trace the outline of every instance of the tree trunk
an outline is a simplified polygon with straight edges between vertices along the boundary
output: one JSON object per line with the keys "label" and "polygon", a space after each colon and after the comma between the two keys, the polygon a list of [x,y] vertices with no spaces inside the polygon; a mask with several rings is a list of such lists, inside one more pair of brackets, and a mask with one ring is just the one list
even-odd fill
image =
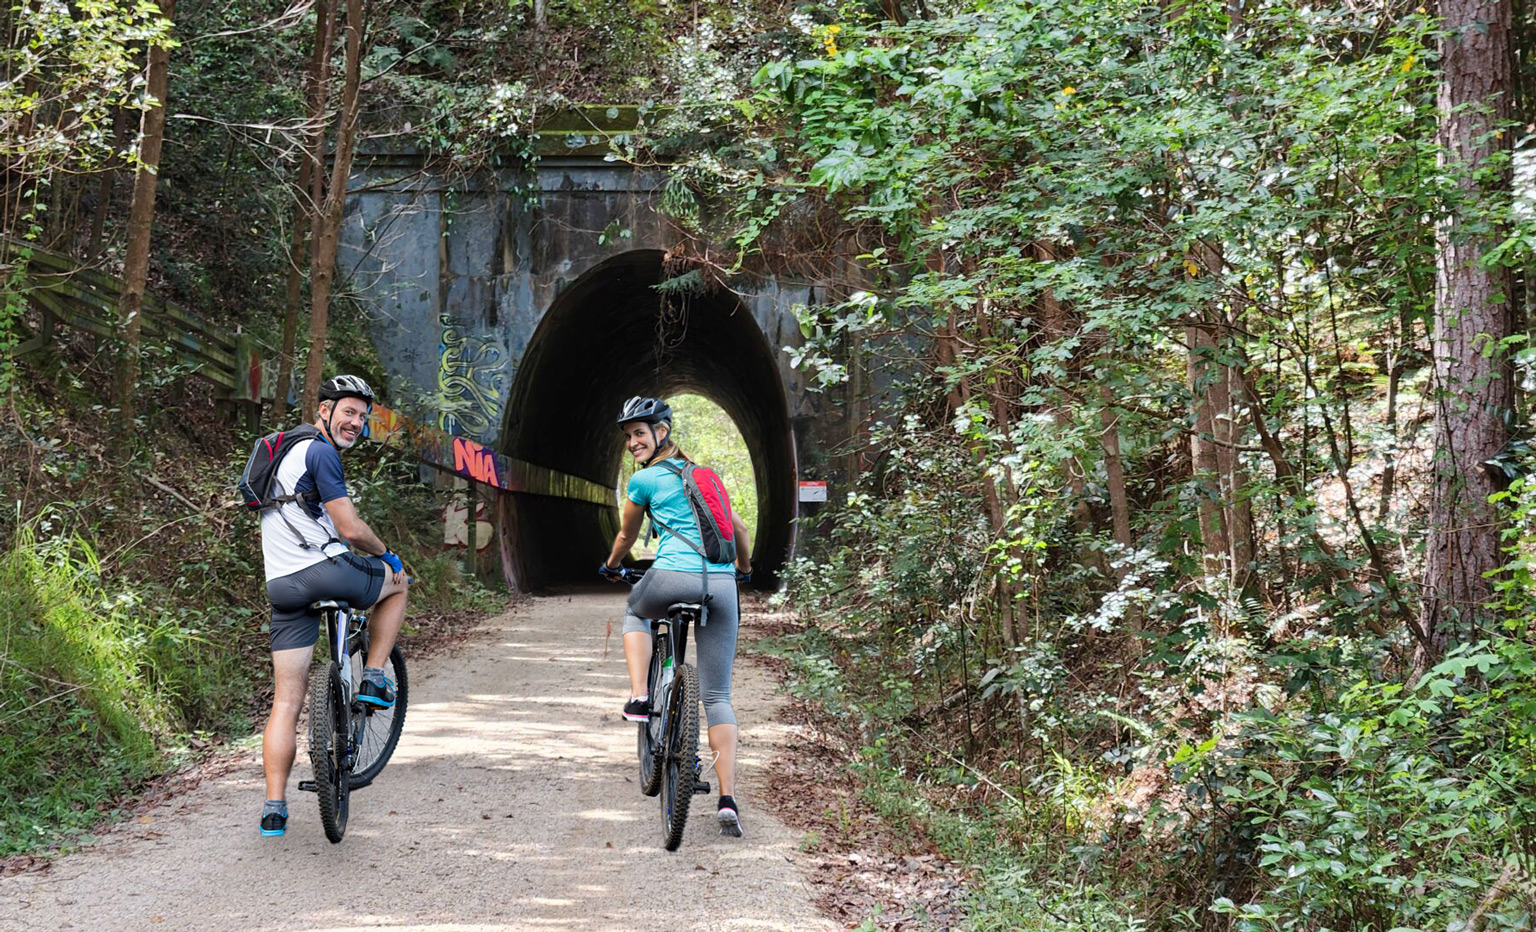
{"label": "tree trunk", "polygon": [[[1241,375],[1233,365],[1221,363],[1218,372],[1221,389],[1216,401],[1217,451],[1221,469],[1221,480],[1224,503],[1224,521],[1227,532],[1231,578],[1234,587],[1248,597],[1254,597],[1256,578],[1252,566],[1255,556],[1255,537],[1248,475],[1238,448],[1243,437],[1235,401],[1241,394]],[[1231,327],[1224,325],[1224,342],[1230,342],[1235,336]],[[1230,359],[1230,351],[1224,351],[1221,358]]]}
{"label": "tree trunk", "polygon": [[363,0],[346,0],[346,51],[344,85],[331,173],[324,200],[317,215],[312,243],[312,252],[310,345],[303,402],[304,421],[312,421],[316,412],[318,391],[322,380],[328,320],[328,304],[332,287],[337,249],[354,148],[360,100],[360,77],[363,24]]}
{"label": "tree trunk", "polygon": [[286,284],[285,307],[273,419],[279,423],[286,418],[296,350],[296,337],[304,281],[304,256],[320,199],[313,189],[315,179],[323,175],[323,163],[330,53],[335,7],[331,0],[315,0],[316,29],[312,59],[306,78],[309,122],[309,143],[298,167],[292,190],[294,205]]}
{"label": "tree trunk", "polygon": [[[1425,579],[1419,622],[1421,638],[1414,669],[1420,673],[1438,660],[1454,637],[1462,637],[1491,620],[1486,608],[1493,593],[1486,575],[1501,566],[1499,511],[1487,501],[1500,486],[1485,462],[1507,443],[1504,419],[1512,404],[1512,383],[1501,341],[1510,334],[1508,275],[1482,265],[1489,239],[1463,227],[1460,210],[1437,226],[1437,266],[1433,339],[1435,380],[1435,476],[1430,499]],[[1473,173],[1485,168],[1496,147],[1508,146],[1507,131],[1496,138],[1494,132],[1509,114],[1511,9],[1508,0],[1441,0],[1440,9],[1446,31],[1441,43],[1438,143],[1473,211],[1485,204],[1497,204],[1496,193],[1509,179],[1478,179]]]}
{"label": "tree trunk", "polygon": [[1228,546],[1223,519],[1221,464],[1215,440],[1216,412],[1212,397],[1212,385],[1220,375],[1211,362],[1215,349],[1215,342],[1204,322],[1196,322],[1185,327],[1189,349],[1187,372],[1192,399],[1193,429],[1191,436],[1191,457],[1192,475],[1196,488],[1198,520],[1201,532],[1204,568],[1207,576],[1225,576],[1228,563]]}
{"label": "tree trunk", "polygon": [[[147,93],[154,101],[142,114],[139,149],[140,165],[136,173],[129,214],[122,289],[118,309],[122,349],[117,381],[117,400],[120,411],[119,425],[126,431],[134,418],[139,369],[141,318],[147,276],[159,165],[164,133],[168,87],[169,48],[155,44],[148,51]],[[161,13],[169,20],[174,18],[174,0],[160,0]]]}
{"label": "tree trunk", "polygon": [[1114,395],[1109,386],[1101,384],[1100,395],[1103,405],[1101,412],[1101,445],[1104,452],[1108,491],[1111,507],[1113,534],[1116,542],[1128,550],[1132,547],[1129,506],[1118,429],[1118,418],[1113,407]]}
{"label": "tree trunk", "polygon": [[113,108],[113,131],[114,153],[103,167],[98,180],[98,191],[87,242],[83,256],[86,263],[95,262],[105,249],[105,228],[110,209],[118,171],[122,164],[121,152],[127,145],[127,134],[130,122],[123,108]]}
{"label": "tree trunk", "polygon": [[[1071,319],[1070,313],[1050,287],[1045,287],[1037,299],[1041,338],[1048,343],[1061,342],[1076,329],[1076,322]],[[1092,514],[1086,495],[1086,471],[1079,456],[1072,454],[1063,460],[1074,525],[1080,530],[1090,529],[1093,523]],[[1072,413],[1062,402],[1052,406],[1052,417],[1064,436],[1068,434],[1074,421]],[[1036,257],[1041,261],[1052,262],[1059,258],[1052,246],[1037,242],[1034,247]],[[1069,360],[1066,364],[1069,378],[1075,376],[1076,363]],[[1108,566],[1102,562],[1100,553],[1100,569],[1108,575]]]}
{"label": "tree trunk", "polygon": [[1385,423],[1391,442],[1391,451],[1382,472],[1376,519],[1378,523],[1385,522],[1389,516],[1395,490],[1398,434],[1398,403],[1401,380],[1406,368],[1403,361],[1407,339],[1407,322],[1399,319],[1393,321],[1393,328],[1388,338]]}

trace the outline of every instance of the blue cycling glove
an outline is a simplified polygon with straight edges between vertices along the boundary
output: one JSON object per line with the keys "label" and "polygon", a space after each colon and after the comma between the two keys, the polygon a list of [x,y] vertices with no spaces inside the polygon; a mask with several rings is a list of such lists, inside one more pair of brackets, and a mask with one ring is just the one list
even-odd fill
{"label": "blue cycling glove", "polygon": [[606,561],[598,567],[600,574],[607,578],[612,579],[621,576],[623,572],[622,568],[618,569],[613,569],[607,566]]}
{"label": "blue cycling glove", "polygon": [[398,556],[386,550],[386,552],[378,557],[391,568],[393,572],[398,573],[403,572],[403,563]]}

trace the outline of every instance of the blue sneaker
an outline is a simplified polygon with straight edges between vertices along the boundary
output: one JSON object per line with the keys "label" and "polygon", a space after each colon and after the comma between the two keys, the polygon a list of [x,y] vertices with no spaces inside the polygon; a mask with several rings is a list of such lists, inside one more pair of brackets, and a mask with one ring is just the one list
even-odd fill
{"label": "blue sneaker", "polygon": [[281,836],[285,834],[287,817],[279,813],[271,812],[264,814],[260,822],[261,836]]}
{"label": "blue sneaker", "polygon": [[396,695],[393,682],[386,678],[383,685],[378,685],[368,680],[364,680],[359,690],[358,701],[366,703],[382,708],[388,708],[394,706],[396,699]]}

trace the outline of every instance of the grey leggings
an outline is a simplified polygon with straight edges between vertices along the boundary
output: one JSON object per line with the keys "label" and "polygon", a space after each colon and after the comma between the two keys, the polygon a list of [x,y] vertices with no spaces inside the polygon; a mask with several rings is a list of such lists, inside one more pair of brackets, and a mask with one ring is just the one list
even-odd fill
{"label": "grey leggings", "polygon": [[[736,581],[732,574],[710,574],[708,587],[710,598],[705,626],[691,626],[689,639],[699,676],[701,695],[709,725],[737,724],[730,699],[732,670],[738,637],[739,611]],[[668,606],[677,602],[697,602],[700,598],[702,581],[700,573],[650,569],[630,594],[622,633],[651,632],[648,619],[665,617]]]}

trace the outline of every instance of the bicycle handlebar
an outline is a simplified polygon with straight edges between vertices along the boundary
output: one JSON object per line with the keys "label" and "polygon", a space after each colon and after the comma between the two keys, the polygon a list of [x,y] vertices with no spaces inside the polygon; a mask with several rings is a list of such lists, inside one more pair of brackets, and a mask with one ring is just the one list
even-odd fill
{"label": "bicycle handlebar", "polygon": [[621,567],[616,570],[610,570],[605,563],[599,566],[599,574],[608,579],[626,582],[633,584],[639,581],[645,575],[645,571]]}
{"label": "bicycle handlebar", "polygon": [[[632,584],[639,582],[644,576],[646,571],[627,568],[622,568],[615,570],[611,570],[604,564],[600,564],[598,573],[608,579],[622,581]],[[747,583],[751,581],[752,576],[751,572],[734,571],[735,582],[742,583]]]}

